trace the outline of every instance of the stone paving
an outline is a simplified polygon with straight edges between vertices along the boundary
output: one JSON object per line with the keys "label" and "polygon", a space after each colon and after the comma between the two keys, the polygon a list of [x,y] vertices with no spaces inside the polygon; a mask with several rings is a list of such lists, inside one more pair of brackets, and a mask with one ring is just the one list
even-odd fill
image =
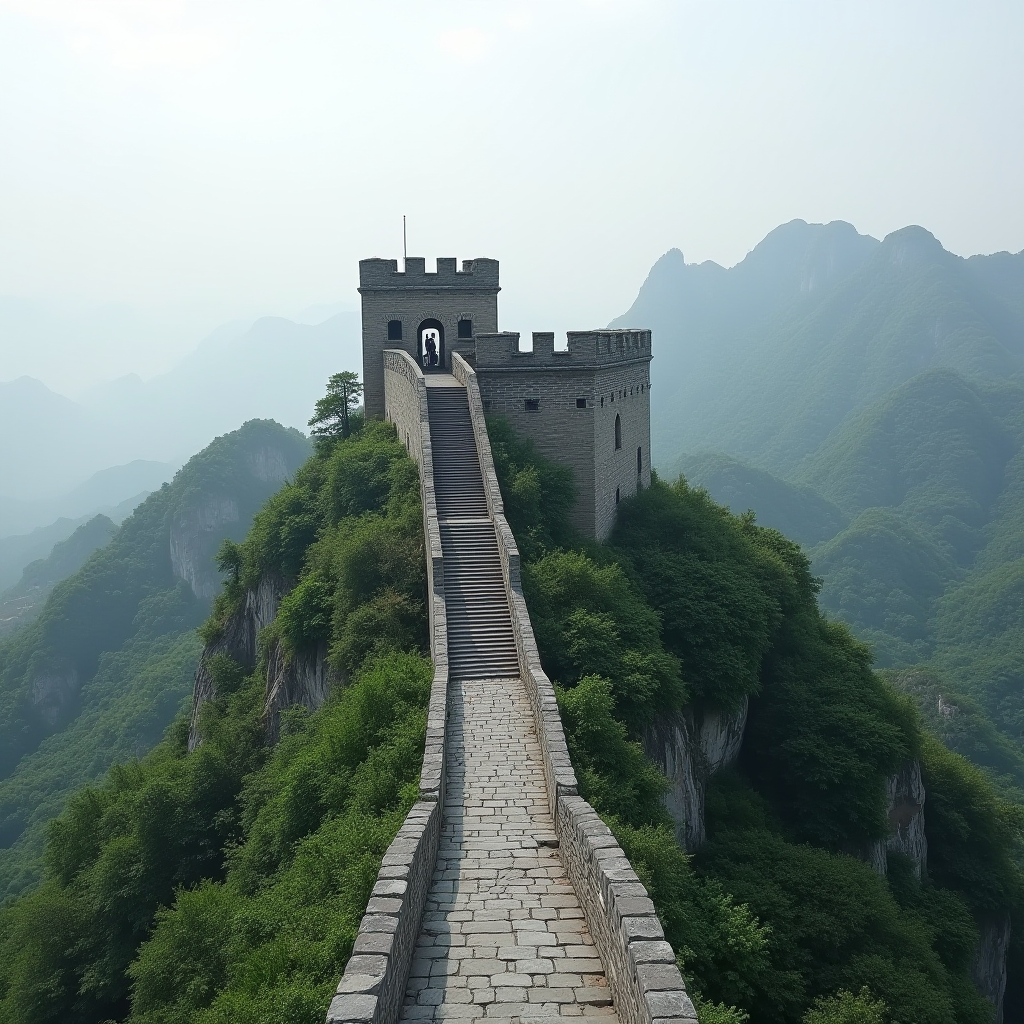
{"label": "stone paving", "polygon": [[495,1018],[525,1022],[550,1017],[602,1017],[611,1022],[616,1020],[604,972],[576,897],[559,859],[531,710],[523,682],[516,680],[453,681],[449,685],[448,759],[445,809],[438,858],[410,974],[402,1019],[408,1021]]}

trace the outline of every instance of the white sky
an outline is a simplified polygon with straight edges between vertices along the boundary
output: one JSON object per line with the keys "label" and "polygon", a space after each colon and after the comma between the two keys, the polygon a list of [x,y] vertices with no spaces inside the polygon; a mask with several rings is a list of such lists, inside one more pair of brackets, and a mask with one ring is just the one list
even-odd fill
{"label": "white sky", "polygon": [[[651,263],[669,247],[681,247],[688,261],[736,262],[775,225],[790,219],[847,220],[877,237],[909,223],[922,223],[959,254],[1024,248],[1024,2],[797,0],[546,0],[542,2],[347,0],[0,0],[0,293],[66,312],[63,337],[31,345],[9,327],[0,338],[0,381],[29,373],[68,393],[97,379],[164,368],[223,320],[295,312],[310,304],[355,300],[358,259],[401,256],[401,214],[407,214],[412,255],[498,258],[502,264],[501,327],[526,331],[600,326],[628,308]],[[110,314],[137,326],[83,346],[72,325],[84,306],[130,306]]]}

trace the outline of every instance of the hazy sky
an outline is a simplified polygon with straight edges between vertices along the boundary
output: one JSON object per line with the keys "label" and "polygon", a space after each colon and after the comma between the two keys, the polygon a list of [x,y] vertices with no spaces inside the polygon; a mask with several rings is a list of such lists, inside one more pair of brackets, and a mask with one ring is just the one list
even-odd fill
{"label": "hazy sky", "polygon": [[[542,2],[126,0],[0,0],[0,295],[10,297],[0,312],[0,381],[29,373],[69,393],[99,378],[161,370],[220,322],[272,313],[292,316],[310,304],[354,301],[359,258],[401,256],[401,215],[408,214],[410,254],[498,258],[502,263],[501,327],[526,331],[600,326],[627,308],[655,258],[677,245],[689,261],[737,262],[769,229],[789,219],[846,220],[877,237],[909,223],[922,223],[959,254],[1024,248],[1024,2],[796,2],[546,0]],[[27,345],[18,324],[43,316],[56,323],[46,344]]]}

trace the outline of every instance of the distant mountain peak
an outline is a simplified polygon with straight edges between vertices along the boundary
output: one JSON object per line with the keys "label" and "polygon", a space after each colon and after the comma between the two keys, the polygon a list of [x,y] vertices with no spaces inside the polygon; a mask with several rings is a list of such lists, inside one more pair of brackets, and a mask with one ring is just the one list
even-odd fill
{"label": "distant mountain peak", "polygon": [[949,255],[935,236],[925,228],[917,225],[910,225],[888,234],[883,241],[883,250],[889,263],[897,267],[904,268],[916,267],[934,263],[943,257]]}

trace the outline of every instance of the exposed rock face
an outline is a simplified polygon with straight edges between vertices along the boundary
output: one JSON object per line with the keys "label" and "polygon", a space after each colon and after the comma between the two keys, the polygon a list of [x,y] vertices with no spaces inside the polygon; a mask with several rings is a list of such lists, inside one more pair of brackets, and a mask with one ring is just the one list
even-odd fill
{"label": "exposed rock face", "polygon": [[1007,979],[1006,958],[1011,936],[1011,925],[1009,913],[991,915],[979,922],[980,935],[972,968],[972,977],[977,990],[995,1007],[994,1024],[1003,1024],[1003,1003]]}
{"label": "exposed rock face", "polygon": [[891,852],[904,855],[913,862],[916,876],[920,879],[927,862],[927,840],[925,832],[924,809],[926,794],[921,775],[919,762],[915,760],[907,763],[900,771],[888,779],[888,815],[889,835],[886,840],[879,840],[869,845],[865,858],[878,874],[885,876],[887,872],[887,854]]}
{"label": "exposed rock face", "polygon": [[195,507],[176,516],[170,526],[170,557],[174,576],[187,581],[196,597],[209,600],[213,598],[220,588],[220,581],[214,561],[222,526],[240,521],[237,501],[229,497],[205,495]]}
{"label": "exposed rock face", "polygon": [[289,474],[288,466],[284,455],[278,448],[263,446],[248,454],[247,461],[254,476],[261,481],[277,484],[283,483],[287,478]]}
{"label": "exposed rock face", "polygon": [[749,706],[745,697],[741,708],[730,715],[715,711],[701,712],[690,709],[660,719],[645,731],[643,741],[644,750],[661,768],[670,781],[670,789],[665,798],[666,806],[674,822],[677,841],[688,851],[693,851],[703,843],[705,838],[704,805],[706,784],[713,773],[737,760],[741,748]]}
{"label": "exposed rock face", "polygon": [[327,663],[327,644],[321,644],[313,651],[297,653],[289,660],[278,642],[268,658],[266,695],[263,719],[268,742],[276,743],[280,735],[280,712],[288,707],[302,706],[313,712],[322,706],[333,686],[337,681]]}
{"label": "exposed rock face", "polygon": [[80,686],[78,673],[73,669],[49,669],[38,670],[31,678],[31,705],[48,727],[53,728],[60,718],[62,712],[72,701],[78,693]]}
{"label": "exposed rock face", "polygon": [[228,618],[222,637],[207,646],[203,653],[195,676],[189,738],[189,751],[196,749],[201,741],[198,731],[198,718],[202,705],[216,695],[215,681],[209,670],[209,662],[217,654],[227,654],[248,670],[255,668],[257,657],[257,639],[260,630],[275,619],[284,591],[283,582],[273,577],[263,577],[255,590],[248,591],[241,608]]}

